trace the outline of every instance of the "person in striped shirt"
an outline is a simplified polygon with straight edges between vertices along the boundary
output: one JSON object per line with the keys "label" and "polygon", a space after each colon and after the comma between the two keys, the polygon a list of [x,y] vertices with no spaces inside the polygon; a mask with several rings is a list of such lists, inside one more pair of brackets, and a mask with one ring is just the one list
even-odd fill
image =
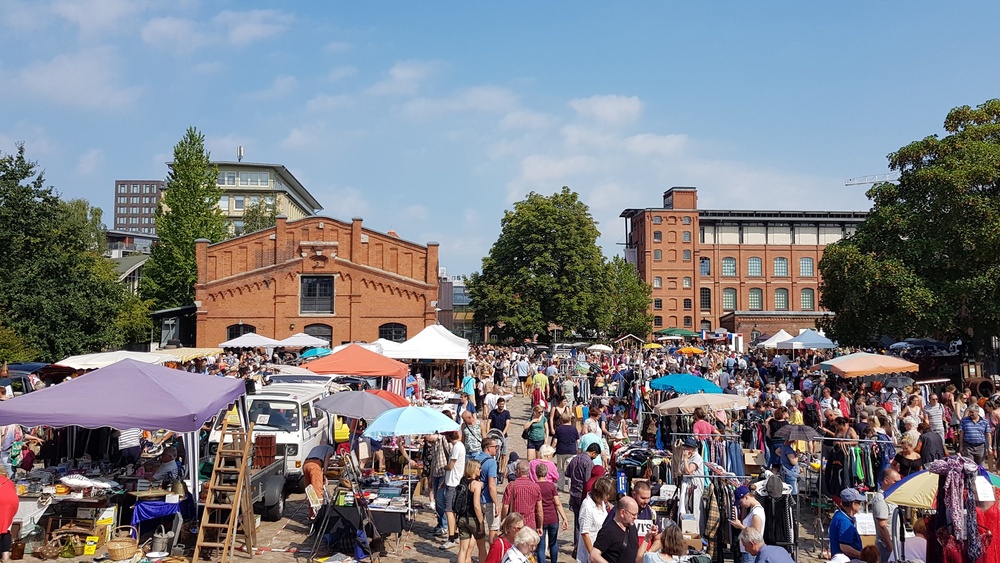
{"label": "person in striped shirt", "polygon": [[966,416],[962,419],[960,428],[961,448],[962,455],[973,459],[975,463],[981,465],[991,452],[991,430],[988,421],[980,416],[979,406],[974,404],[966,409]]}

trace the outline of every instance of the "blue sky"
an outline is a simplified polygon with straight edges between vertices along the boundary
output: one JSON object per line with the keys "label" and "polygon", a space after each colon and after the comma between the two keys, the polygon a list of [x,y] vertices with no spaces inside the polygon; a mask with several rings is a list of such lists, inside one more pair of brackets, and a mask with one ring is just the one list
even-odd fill
{"label": "blue sky", "polygon": [[245,161],[284,163],[335,218],[363,217],[368,228],[397,231],[405,240],[441,242],[441,264],[452,275],[474,272],[497,235],[502,212],[531,191],[550,194],[566,184],[580,193],[598,221],[606,256],[619,253],[625,227],[617,215],[626,207],[659,207],[663,191],[673,185],[697,186],[702,208],[815,209],[866,209],[865,187],[843,187],[846,178],[886,171],[886,155],[909,142],[938,132],[949,108],[977,104],[1000,94],[995,26],[1000,4],[987,2],[503,2],[226,2],[119,0],[0,0],[0,151],[10,153],[19,140],[46,171],[48,182],[65,196],[86,198],[110,215],[114,179],[163,179],[173,146],[189,125],[202,130],[215,160],[234,160],[237,145],[245,146]]}

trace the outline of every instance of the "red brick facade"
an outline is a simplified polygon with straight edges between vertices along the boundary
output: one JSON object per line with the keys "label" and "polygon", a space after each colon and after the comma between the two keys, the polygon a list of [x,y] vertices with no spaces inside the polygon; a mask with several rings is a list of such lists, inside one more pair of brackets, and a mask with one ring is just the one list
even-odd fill
{"label": "red brick facade", "polygon": [[[198,240],[196,250],[198,270],[195,300],[197,308],[197,346],[216,346],[249,325],[259,334],[278,339],[300,332],[319,333],[329,331],[333,345],[351,341],[372,341],[378,339],[380,327],[391,324],[404,326],[406,338],[435,322],[435,307],[438,296],[438,244],[417,245],[387,234],[364,229],[360,217],[348,223],[325,217],[313,216],[290,222],[279,216],[275,227],[211,245]],[[317,285],[327,290],[317,292]],[[332,297],[328,292],[332,283]]]}

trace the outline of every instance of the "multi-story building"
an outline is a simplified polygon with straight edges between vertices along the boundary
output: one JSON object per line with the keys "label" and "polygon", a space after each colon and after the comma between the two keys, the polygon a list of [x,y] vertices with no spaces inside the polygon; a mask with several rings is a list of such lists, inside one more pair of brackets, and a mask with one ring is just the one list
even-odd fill
{"label": "multi-story building", "polygon": [[113,230],[156,235],[154,220],[155,211],[166,183],[160,180],[115,180],[114,221]]}
{"label": "multi-story building", "polygon": [[792,332],[804,328],[814,328],[817,319],[828,313],[820,308],[818,265],[826,245],[851,235],[868,214],[860,211],[759,211],[698,209],[696,187],[673,187],[664,192],[662,208],[625,209],[621,215],[626,221],[626,258],[637,267],[640,277],[653,287],[651,313],[654,317],[654,331],[675,326],[691,330],[713,330],[720,328],[743,334],[748,343],[761,333],[772,333],[782,328]]}
{"label": "multi-story building", "polygon": [[285,166],[277,164],[271,164],[240,162],[213,162],[218,168],[217,186],[224,192],[219,202],[220,208],[232,224],[236,235],[243,232],[243,216],[246,208],[261,201],[273,206],[276,214],[284,215],[291,221],[314,215],[323,208],[319,203]]}
{"label": "multi-story building", "polygon": [[468,292],[462,276],[448,276],[447,272],[442,268],[439,277],[439,296],[437,304],[437,314],[438,322],[454,334],[475,343],[481,342],[483,338],[482,327],[477,327],[474,321],[474,313],[471,307],[471,297]]}

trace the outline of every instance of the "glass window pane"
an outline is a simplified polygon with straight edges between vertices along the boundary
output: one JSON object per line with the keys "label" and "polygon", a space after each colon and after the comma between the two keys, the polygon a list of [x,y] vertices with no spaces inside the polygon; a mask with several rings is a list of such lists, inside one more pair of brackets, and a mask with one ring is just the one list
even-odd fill
{"label": "glass window pane", "polygon": [[240,172],[239,175],[239,184],[242,185],[249,185],[249,172]]}
{"label": "glass window pane", "polygon": [[691,251],[689,250],[684,250],[682,255],[684,261],[690,261],[691,259]]}
{"label": "glass window pane", "polygon": [[305,313],[333,313],[333,299],[334,293],[333,278],[329,276],[303,276],[301,279],[300,292],[300,312]]}
{"label": "glass window pane", "polygon": [[653,287],[656,288],[661,288],[662,286],[662,277],[657,276],[653,278]]}
{"label": "glass window pane", "polygon": [[269,184],[269,172],[260,172],[259,175],[259,185],[264,186],[270,185]]}
{"label": "glass window pane", "polygon": [[691,310],[693,301],[689,298],[687,298],[683,300],[683,309],[686,310]]}
{"label": "glass window pane", "polygon": [[655,249],[653,253],[653,259],[657,261],[663,260],[662,259],[662,250],[658,249]]}
{"label": "glass window pane", "polygon": [[663,323],[663,320],[661,316],[655,316],[654,319],[654,326],[657,327],[662,327]]}
{"label": "glass window pane", "polygon": [[800,259],[799,268],[800,270],[799,275],[802,277],[810,277],[814,276],[814,263],[812,258],[804,257]]}
{"label": "glass window pane", "polygon": [[731,311],[736,309],[737,294],[736,289],[732,288],[725,288],[723,291],[723,309],[727,311]]}
{"label": "glass window pane", "polygon": [[749,301],[748,305],[750,310],[763,310],[763,291],[758,288],[754,288],[749,290],[748,301]]}
{"label": "glass window pane", "polygon": [[226,183],[226,173],[221,171],[218,174],[217,181],[217,185],[225,185]]}
{"label": "glass window pane", "polygon": [[737,275],[736,270],[736,259],[732,257],[727,257],[722,259],[722,275],[731,277]]}
{"label": "glass window pane", "polygon": [[226,184],[232,186],[232,185],[236,185],[236,181],[237,177],[236,172],[226,172]]}
{"label": "glass window pane", "polygon": [[249,174],[249,184],[253,186],[259,185],[258,184],[258,180],[259,174],[256,172],[252,172],[250,173]]}
{"label": "glass window pane", "polygon": [[691,327],[693,323],[692,317],[690,316],[685,316],[683,320],[683,323],[684,327]]}
{"label": "glass window pane", "polygon": [[774,266],[774,276],[779,277],[788,277],[788,263],[786,258],[780,257],[779,258],[775,258],[773,262]]}
{"label": "glass window pane", "polygon": [[692,279],[689,277],[684,277],[682,281],[682,284],[683,288],[691,288],[692,283]]}
{"label": "glass window pane", "polygon": [[230,199],[228,195],[221,195],[219,202],[219,208],[224,211],[228,211],[229,207],[229,199]]}
{"label": "glass window pane", "polygon": [[711,288],[700,288],[700,309],[706,311],[711,309]]}
{"label": "glass window pane", "polygon": [[233,196],[233,208],[236,210],[243,210],[245,205],[245,200],[244,196]]}
{"label": "glass window pane", "polygon": [[684,231],[682,234],[682,242],[691,242],[691,232],[689,231]]}
{"label": "glass window pane", "polygon": [[[711,276],[711,260],[706,257],[702,257],[699,261],[700,276]],[[688,251],[684,251],[687,253]]]}
{"label": "glass window pane", "polygon": [[801,291],[800,297],[800,301],[801,309],[806,311],[815,309],[815,298],[814,289],[806,288]]}
{"label": "glass window pane", "polygon": [[755,257],[748,259],[748,276],[757,277],[762,276],[762,259]]}
{"label": "glass window pane", "polygon": [[788,310],[788,289],[780,288],[775,291],[775,310]]}
{"label": "glass window pane", "polygon": [[660,231],[654,231],[653,234],[653,241],[656,242],[662,242],[662,232]]}
{"label": "glass window pane", "polygon": [[655,301],[653,306],[655,310],[661,310],[662,308],[662,299],[658,298],[657,298],[653,300]]}

